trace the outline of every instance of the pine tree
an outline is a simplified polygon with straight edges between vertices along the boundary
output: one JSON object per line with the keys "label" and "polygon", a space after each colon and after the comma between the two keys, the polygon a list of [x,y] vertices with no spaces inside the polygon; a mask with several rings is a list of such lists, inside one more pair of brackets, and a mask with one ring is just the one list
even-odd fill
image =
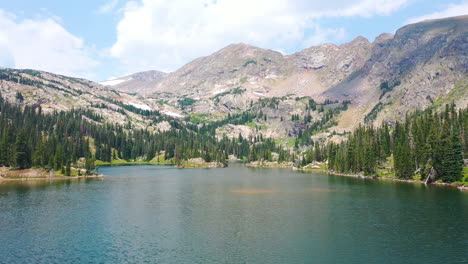
{"label": "pine tree", "polygon": [[65,171],[64,175],[67,176],[71,176],[71,165],[69,160],[66,164]]}
{"label": "pine tree", "polygon": [[17,136],[15,144],[15,159],[14,157],[16,167],[20,169],[30,168],[30,156],[28,148],[24,131],[21,131]]}
{"label": "pine tree", "polygon": [[444,182],[453,182],[462,180],[463,160],[462,145],[461,145],[458,126],[454,124],[452,131],[453,131],[449,142],[447,142],[448,146],[445,149],[445,155],[442,164],[444,166],[442,171],[441,178]]}
{"label": "pine tree", "polygon": [[9,161],[9,148],[8,137],[9,131],[8,127],[5,127],[2,131],[2,133],[0,143],[0,165],[4,166],[8,166],[10,165],[8,161]]}
{"label": "pine tree", "polygon": [[88,175],[94,168],[95,170],[95,159],[91,157],[87,158],[86,158],[85,162],[85,166],[86,172]]}
{"label": "pine tree", "polygon": [[46,164],[46,152],[43,140],[41,139],[40,138],[36,144],[36,146],[32,156],[32,164],[35,166],[44,167]]}
{"label": "pine tree", "polygon": [[397,122],[395,129],[395,137],[394,152],[393,150],[394,156],[394,163],[395,173],[397,177],[406,179],[410,179],[414,174],[414,163],[409,142],[408,135],[405,130],[404,126],[398,123]]}

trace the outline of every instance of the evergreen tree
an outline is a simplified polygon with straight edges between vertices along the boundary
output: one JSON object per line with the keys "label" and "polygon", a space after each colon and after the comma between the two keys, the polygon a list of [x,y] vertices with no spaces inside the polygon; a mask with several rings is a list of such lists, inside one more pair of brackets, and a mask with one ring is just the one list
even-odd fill
{"label": "evergreen tree", "polygon": [[30,165],[29,152],[28,148],[24,131],[21,131],[17,136],[15,144],[15,159],[14,157],[16,167],[20,169],[30,168]]}
{"label": "evergreen tree", "polygon": [[395,175],[400,178],[411,179],[414,174],[414,163],[409,142],[408,135],[405,130],[404,126],[398,123],[397,122],[395,129],[395,137],[394,152],[393,150],[394,156],[394,163]]}

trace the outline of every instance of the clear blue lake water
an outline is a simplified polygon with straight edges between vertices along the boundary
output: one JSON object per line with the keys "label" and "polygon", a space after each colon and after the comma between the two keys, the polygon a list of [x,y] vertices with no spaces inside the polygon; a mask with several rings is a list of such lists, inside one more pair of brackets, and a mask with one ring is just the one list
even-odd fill
{"label": "clear blue lake water", "polygon": [[0,182],[0,263],[312,263],[468,263],[468,194],[455,188],[353,178],[314,173],[303,173],[285,169],[254,169],[235,165],[225,169],[177,169],[173,167],[149,166],[132,166],[102,167],[99,172],[109,176],[103,179],[86,179],[30,183]]}

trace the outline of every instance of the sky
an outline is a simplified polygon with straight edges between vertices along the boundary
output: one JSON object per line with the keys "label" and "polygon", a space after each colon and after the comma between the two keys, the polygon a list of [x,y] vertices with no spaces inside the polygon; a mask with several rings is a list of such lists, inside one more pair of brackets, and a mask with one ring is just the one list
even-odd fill
{"label": "sky", "polygon": [[327,43],[343,44],[361,35],[372,41],[381,33],[393,33],[402,26],[423,20],[468,14],[468,0],[258,0],[72,0],[68,1],[58,0],[0,0],[0,67],[35,69],[98,81],[111,79],[146,70],[174,71],[195,58],[208,55],[230,44],[241,42],[290,54],[311,46]]}

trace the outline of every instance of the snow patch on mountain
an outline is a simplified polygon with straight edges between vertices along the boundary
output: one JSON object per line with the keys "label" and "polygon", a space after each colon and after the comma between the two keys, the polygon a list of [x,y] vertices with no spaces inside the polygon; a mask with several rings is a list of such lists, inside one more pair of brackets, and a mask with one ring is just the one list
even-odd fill
{"label": "snow patch on mountain", "polygon": [[163,111],[162,113],[166,115],[178,118],[182,118],[183,116],[177,113],[169,111]]}
{"label": "snow patch on mountain", "polygon": [[147,106],[149,105],[143,104],[139,104],[131,102],[129,104],[135,107],[140,109],[145,110],[151,111],[152,110],[151,107]]}
{"label": "snow patch on mountain", "polygon": [[114,86],[120,84],[124,82],[130,81],[133,78],[129,77],[131,78],[121,79],[117,79],[109,80],[101,82],[98,83],[105,86]]}

